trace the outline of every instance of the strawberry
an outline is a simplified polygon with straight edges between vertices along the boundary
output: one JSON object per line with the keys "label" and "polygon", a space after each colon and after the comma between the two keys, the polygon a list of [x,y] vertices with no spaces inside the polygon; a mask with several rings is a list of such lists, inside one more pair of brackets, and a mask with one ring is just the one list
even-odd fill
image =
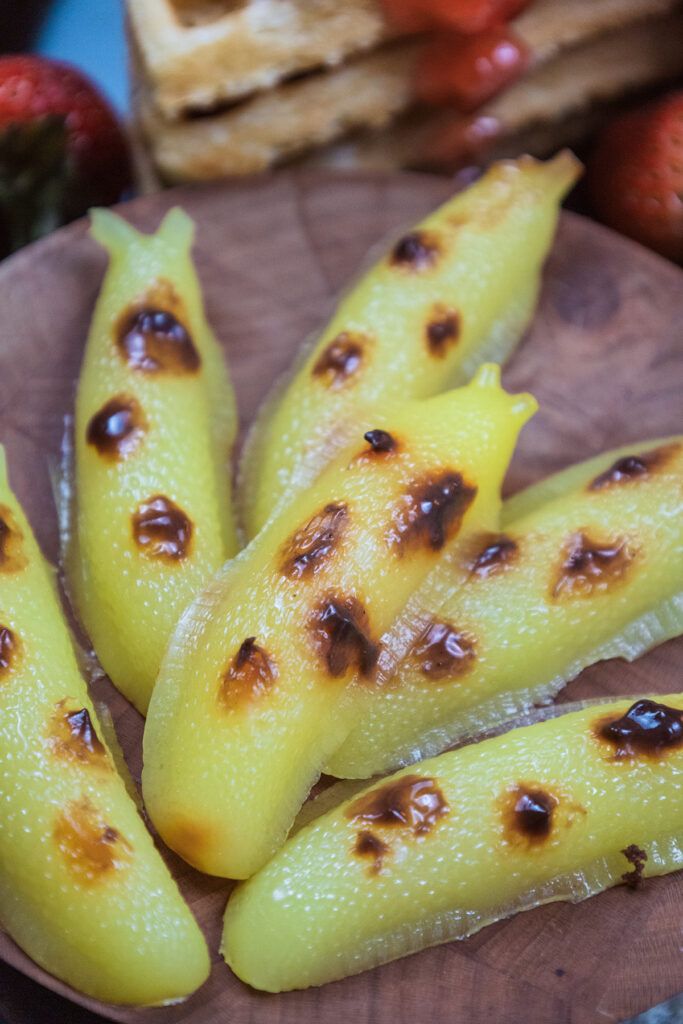
{"label": "strawberry", "polygon": [[419,99],[430,104],[453,104],[462,112],[470,112],[481,106],[523,73],[529,62],[530,54],[524,43],[508,28],[499,26],[471,36],[445,33],[428,42],[416,69],[416,91]]}
{"label": "strawberry", "polygon": [[477,33],[497,25],[503,24],[517,16],[531,0],[381,0],[387,20],[398,29],[405,32],[419,32],[442,28],[464,33]]}
{"label": "strawberry", "polygon": [[0,58],[0,248],[8,252],[56,226],[84,213],[90,205],[114,203],[131,183],[131,165],[126,139],[111,108],[88,78],[70,65],[34,55],[9,55]]}
{"label": "strawberry", "polygon": [[679,91],[621,116],[611,122],[600,135],[588,165],[588,189],[597,214],[608,225],[677,262],[683,262],[683,91]]}

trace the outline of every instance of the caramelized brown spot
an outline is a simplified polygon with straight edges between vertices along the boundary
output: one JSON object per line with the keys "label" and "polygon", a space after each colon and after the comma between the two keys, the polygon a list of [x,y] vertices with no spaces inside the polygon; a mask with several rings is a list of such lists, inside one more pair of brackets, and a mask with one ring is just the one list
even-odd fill
{"label": "caramelized brown spot", "polygon": [[396,441],[390,433],[380,429],[376,429],[368,431],[364,434],[364,438],[370,446],[373,453],[388,453],[394,451],[396,447]]}
{"label": "caramelized brown spot", "polygon": [[15,634],[7,626],[0,626],[0,683],[10,674],[18,654],[19,644]]}
{"label": "caramelized brown spot", "polygon": [[552,832],[554,811],[559,802],[557,797],[540,787],[519,784],[510,788],[502,798],[503,818],[506,838],[510,841],[530,846],[540,844],[549,838]]}
{"label": "caramelized brown spot", "polygon": [[326,386],[334,390],[343,386],[360,368],[367,339],[362,334],[347,332],[342,332],[328,344],[315,363],[312,370],[313,376],[320,378]]}
{"label": "caramelized brown spot", "polygon": [[439,243],[435,236],[423,231],[414,231],[402,237],[393,248],[390,259],[392,265],[418,272],[426,271],[436,262],[440,249]]}
{"label": "caramelized brown spot", "polygon": [[348,519],[348,510],[346,505],[339,503],[330,503],[314,516],[286,542],[282,556],[282,571],[288,577],[294,579],[314,575],[322,568],[339,544]]}
{"label": "caramelized brown spot", "polygon": [[53,834],[57,847],[71,871],[82,884],[89,885],[122,868],[132,860],[132,848],[125,838],[115,829],[108,825],[99,812],[86,797],[78,802],[70,802],[60,813],[55,824]]}
{"label": "caramelized brown spot", "polygon": [[431,354],[442,359],[447,353],[448,349],[458,341],[461,333],[461,317],[456,311],[439,306],[434,310],[432,318],[426,327],[426,336],[428,348]]}
{"label": "caramelized brown spot", "polygon": [[622,716],[609,716],[601,718],[596,724],[594,730],[599,739],[610,743],[613,748],[614,759],[630,758],[641,756],[661,757],[669,751],[683,746],[683,714],[680,710],[649,699],[637,700]]}
{"label": "caramelized brown spot", "polygon": [[458,631],[447,622],[434,621],[411,650],[411,658],[416,661],[423,675],[433,681],[455,678],[464,674],[471,668],[476,656],[476,643],[472,637]]}
{"label": "caramelized brown spot", "polygon": [[444,471],[433,476],[416,481],[396,506],[393,513],[393,524],[388,533],[387,540],[390,547],[397,547],[401,553],[408,547],[428,547],[435,551],[440,550],[446,542],[458,533],[464,516],[477,493],[477,489],[465,483],[461,474],[451,471]]}
{"label": "caramelized brown spot", "polygon": [[505,535],[501,534],[488,542],[484,548],[480,550],[471,564],[470,575],[480,578],[487,578],[498,573],[504,568],[514,562],[518,554],[518,545],[513,539]]}
{"label": "caramelized brown spot", "polygon": [[346,810],[346,817],[362,824],[409,829],[416,836],[424,835],[432,830],[441,818],[448,814],[449,807],[435,779],[415,774],[409,774],[375,788],[354,801]]}
{"label": "caramelized brown spot", "polygon": [[646,477],[663,463],[680,447],[675,444],[669,444],[638,455],[629,455],[619,458],[606,470],[593,479],[587,488],[590,490],[600,490]]}
{"label": "caramelized brown spot", "polygon": [[12,512],[6,505],[0,505],[0,573],[11,573],[23,569],[27,563],[22,547],[23,535],[17,524]]}
{"label": "caramelized brown spot", "polygon": [[647,853],[635,844],[630,845],[621,851],[621,852],[632,866],[632,870],[622,874],[621,879],[628,887],[635,890],[642,884],[645,865],[648,859]]}
{"label": "caramelized brown spot", "polygon": [[587,596],[597,591],[604,591],[622,579],[636,555],[623,540],[603,542],[593,540],[584,533],[578,533],[569,538],[557,579],[552,590],[553,597],[578,595]]}
{"label": "caramelized brown spot", "polygon": [[380,838],[372,832],[368,830],[363,830],[358,832],[354,848],[354,852],[358,857],[370,859],[372,862],[368,870],[369,874],[374,875],[379,874],[382,869],[385,856],[389,850],[389,846]]}
{"label": "caramelized brown spot", "polygon": [[192,523],[184,512],[168,498],[162,495],[155,495],[140,504],[132,518],[133,536],[142,553],[151,558],[173,562],[181,560],[188,555],[192,534]]}
{"label": "caramelized brown spot", "polygon": [[202,825],[196,821],[184,819],[176,819],[163,828],[163,838],[165,843],[188,863],[199,870],[203,870],[207,853],[212,842],[212,834],[208,827]]}
{"label": "caramelized brown spot", "polygon": [[50,726],[50,740],[52,748],[58,756],[81,762],[110,767],[110,762],[105,748],[98,737],[87,708],[70,711],[66,710],[66,701],[59,701]]}
{"label": "caramelized brown spot", "polygon": [[336,677],[344,675],[349,669],[353,668],[366,677],[372,673],[378,657],[378,647],[371,639],[367,611],[356,597],[330,597],[321,604],[312,617],[310,624],[316,648],[323,659],[331,676]]}
{"label": "caramelized brown spot", "polygon": [[87,429],[86,438],[88,444],[93,445],[102,456],[114,460],[125,457],[136,447],[144,432],[145,426],[141,409],[135,398],[123,395],[118,395],[105,404],[91,419]]}
{"label": "caramelized brown spot", "polygon": [[174,374],[194,374],[200,367],[200,357],[188,329],[172,311],[151,304],[134,308],[122,316],[118,327],[116,340],[119,352],[132,369],[151,374],[163,373]]}
{"label": "caramelized brown spot", "polygon": [[259,699],[271,690],[278,675],[277,667],[264,648],[256,644],[256,637],[248,637],[243,642],[222,678],[219,693],[220,703],[229,710]]}

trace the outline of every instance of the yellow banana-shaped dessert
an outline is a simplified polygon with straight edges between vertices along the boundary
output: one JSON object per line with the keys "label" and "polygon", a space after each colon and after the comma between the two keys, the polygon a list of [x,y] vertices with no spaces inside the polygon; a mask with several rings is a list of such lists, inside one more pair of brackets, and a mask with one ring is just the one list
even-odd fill
{"label": "yellow banana-shaped dessert", "polygon": [[533,704],[548,699],[589,664],[615,656],[633,660],[652,647],[683,632],[683,437],[674,437],[609,452],[564,471],[511,499],[504,506],[504,533],[480,534],[450,576],[451,592],[443,603],[422,611],[422,632],[388,684],[375,692],[362,718],[325,769],[338,776],[365,778],[437,753],[462,736],[486,729]]}
{"label": "yellow banana-shaped dessert", "polygon": [[163,654],[179,615],[209,577],[237,550],[230,496],[230,456],[236,430],[235,400],[222,355],[205,317],[199,283],[189,254],[194,232],[192,221],[178,208],[168,212],[156,234],[146,237],[109,211],[94,210],[91,234],[109,251],[110,263],[90,329],[78,390],[75,425],[75,518],[67,564],[70,593],[102,665],[118,688],[144,713]]}
{"label": "yellow banana-shaped dessert", "polygon": [[470,935],[493,921],[552,900],[579,900],[621,882],[635,887],[645,877],[680,869],[683,851],[683,693],[659,699],[622,700],[581,710],[438,756],[371,786],[297,832],[264,869],[233,892],[226,913],[222,953],[239,978],[258,989],[281,991],[326,983],[433,945]]}
{"label": "yellow banana-shaped dessert", "polygon": [[240,499],[243,522],[248,536],[254,536],[278,506],[310,483],[334,455],[354,437],[359,417],[389,401],[426,397],[466,381],[480,364],[488,360],[503,362],[519,339],[533,314],[537,299],[541,266],[554,237],[559,204],[578,176],[579,163],[567,151],[546,164],[527,157],[494,165],[478,182],[456,196],[397,241],[391,250],[346,296],[313,348],[305,351],[287,385],[277,385],[254,426],[241,461]]}
{"label": "yellow banana-shaped dessert", "polygon": [[165,658],[151,702],[144,738],[143,790],[148,811],[165,842],[196,867],[212,874],[241,878],[254,873],[278,849],[321,768],[351,727],[357,707],[385,669],[380,639],[405,606],[411,594],[455,545],[498,516],[500,485],[518,433],[536,406],[531,396],[510,396],[500,388],[498,367],[484,365],[469,386],[425,401],[406,402],[365,433],[358,424],[358,441],[338,457],[317,482],[274,517],[248,547],[216,577],[183,616]]}
{"label": "yellow banana-shaped dessert", "polygon": [[60,609],[52,571],[42,557],[25,516],[8,485],[4,457],[0,449],[0,807],[0,921],[16,942],[42,967],[80,991],[108,1003],[157,1004],[182,999],[202,984],[209,972],[209,957],[201,932],[180,895],[116,769],[75,659],[74,648]]}

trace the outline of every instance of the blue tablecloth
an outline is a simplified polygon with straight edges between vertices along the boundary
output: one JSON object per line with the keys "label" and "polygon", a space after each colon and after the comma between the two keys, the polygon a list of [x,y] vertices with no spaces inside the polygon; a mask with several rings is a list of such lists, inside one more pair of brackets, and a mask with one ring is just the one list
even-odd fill
{"label": "blue tablecloth", "polygon": [[37,42],[36,49],[43,54],[69,61],[79,66],[94,79],[120,112],[124,112],[128,105],[125,38],[123,24],[123,0],[56,0],[49,12]]}

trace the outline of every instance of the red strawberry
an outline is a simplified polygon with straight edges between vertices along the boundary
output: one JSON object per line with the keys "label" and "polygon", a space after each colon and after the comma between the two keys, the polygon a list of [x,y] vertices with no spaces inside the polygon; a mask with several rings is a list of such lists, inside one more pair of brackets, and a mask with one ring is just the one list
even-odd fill
{"label": "red strawberry", "polygon": [[114,203],[131,183],[131,166],[126,139],[111,108],[88,78],[70,65],[33,55],[9,55],[0,58],[0,224],[5,249],[16,248],[47,230],[85,212],[90,205]]}
{"label": "red strawberry", "polygon": [[588,187],[597,213],[608,225],[675,261],[683,263],[683,91],[677,91],[645,107],[639,108],[616,119],[608,125],[599,138],[588,167]]}
{"label": "red strawberry", "polygon": [[464,33],[476,33],[506,22],[517,16],[531,0],[381,0],[387,19],[399,29],[408,32],[418,32],[441,27]]}
{"label": "red strawberry", "polygon": [[430,104],[453,104],[462,112],[469,112],[477,109],[523,73],[529,63],[530,55],[526,45],[508,28],[499,26],[471,36],[444,33],[427,44],[416,69],[416,89],[419,99]]}

